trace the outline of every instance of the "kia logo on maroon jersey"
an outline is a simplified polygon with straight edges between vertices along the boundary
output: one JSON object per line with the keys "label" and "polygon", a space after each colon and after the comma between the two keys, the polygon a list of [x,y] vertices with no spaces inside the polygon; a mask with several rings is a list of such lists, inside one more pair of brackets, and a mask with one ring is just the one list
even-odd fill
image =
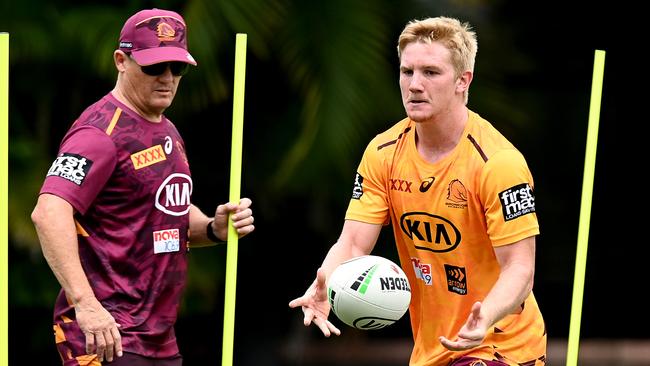
{"label": "kia logo on maroon jersey", "polygon": [[167,214],[175,216],[181,216],[187,214],[190,209],[190,198],[192,191],[193,184],[191,179],[188,175],[180,173],[175,173],[168,176],[157,190],[155,207]]}

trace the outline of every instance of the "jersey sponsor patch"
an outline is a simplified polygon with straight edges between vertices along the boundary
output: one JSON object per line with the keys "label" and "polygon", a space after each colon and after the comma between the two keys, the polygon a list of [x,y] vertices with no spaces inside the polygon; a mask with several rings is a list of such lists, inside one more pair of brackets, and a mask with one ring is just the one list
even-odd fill
{"label": "jersey sponsor patch", "polygon": [[535,212],[535,200],[533,192],[528,183],[523,183],[505,190],[499,193],[499,199],[501,203],[504,219],[505,221],[509,221],[524,215]]}
{"label": "jersey sponsor patch", "polygon": [[157,145],[141,151],[140,151],[130,155],[131,160],[136,171],[137,170],[149,166],[162,161],[166,160],[166,155],[161,145]]}
{"label": "jersey sponsor patch", "polygon": [[413,257],[412,256],[411,260],[416,278],[421,280],[427,285],[432,285],[431,264],[426,264],[421,262],[419,258]]}
{"label": "jersey sponsor patch", "polygon": [[414,247],[419,250],[425,250],[438,253],[449,252],[457,248],[461,241],[461,233],[454,223],[448,219],[440,216],[418,211],[416,212],[405,212],[400,218],[400,227],[402,231],[408,238],[412,240]]}
{"label": "jersey sponsor patch", "polygon": [[81,155],[70,153],[63,153],[55,159],[46,176],[57,176],[74,183],[79,186],[82,184],[91,168],[93,161]]}
{"label": "jersey sponsor patch", "polygon": [[354,186],[353,188],[352,199],[357,199],[357,200],[361,198],[363,194],[363,181],[364,179],[362,175],[357,172],[355,176]]}
{"label": "jersey sponsor patch", "polygon": [[390,182],[390,189],[396,191],[411,193],[412,193],[411,189],[412,183],[413,182],[401,179],[392,179],[391,177]]}
{"label": "jersey sponsor patch", "polygon": [[464,267],[459,267],[451,265],[445,264],[444,265],[447,281],[448,291],[456,293],[460,295],[467,295],[467,289],[466,272]]}
{"label": "jersey sponsor patch", "polygon": [[154,230],[153,235],[154,253],[157,254],[161,253],[178,252],[180,249],[180,240],[179,229],[169,229],[165,230],[155,231]]}
{"label": "jersey sponsor patch", "polygon": [[173,173],[166,178],[159,187],[156,194],[155,203],[155,207],[166,214],[174,216],[182,216],[188,213],[190,209],[190,200],[193,187],[193,184],[190,176],[182,173]]}

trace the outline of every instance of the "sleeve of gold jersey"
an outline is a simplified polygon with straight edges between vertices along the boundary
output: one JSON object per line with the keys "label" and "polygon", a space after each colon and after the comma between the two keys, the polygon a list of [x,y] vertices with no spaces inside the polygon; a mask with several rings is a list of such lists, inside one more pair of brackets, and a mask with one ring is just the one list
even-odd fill
{"label": "sleeve of gold jersey", "polygon": [[533,190],[534,186],[532,175],[522,154],[515,149],[506,149],[496,153],[489,158],[484,167],[480,179],[479,196],[484,205],[488,234],[494,247],[510,244],[531,236],[539,234],[539,228],[535,210],[535,200]]}
{"label": "sleeve of gold jersey", "polygon": [[388,172],[389,167],[383,154],[378,148],[377,138],[374,138],[367,146],[361,161],[358,167],[354,182],[353,193],[345,217],[346,219],[359,221],[374,224],[388,224],[389,220],[389,216],[388,197],[386,187]]}

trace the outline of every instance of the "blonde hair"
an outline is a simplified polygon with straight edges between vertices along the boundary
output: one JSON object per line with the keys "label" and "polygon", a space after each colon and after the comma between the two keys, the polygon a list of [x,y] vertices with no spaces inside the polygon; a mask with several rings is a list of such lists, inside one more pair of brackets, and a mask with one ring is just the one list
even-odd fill
{"label": "blonde hair", "polygon": [[[441,17],[423,19],[410,21],[399,36],[397,49],[400,60],[402,52],[407,45],[413,43],[418,42],[430,44],[433,42],[439,42],[447,48],[451,54],[451,61],[455,71],[455,76],[458,77],[465,71],[474,71],[474,67],[477,50],[477,41],[476,34],[468,23],[461,23],[457,18]],[[465,102],[467,102],[468,95],[466,91],[465,96]]]}

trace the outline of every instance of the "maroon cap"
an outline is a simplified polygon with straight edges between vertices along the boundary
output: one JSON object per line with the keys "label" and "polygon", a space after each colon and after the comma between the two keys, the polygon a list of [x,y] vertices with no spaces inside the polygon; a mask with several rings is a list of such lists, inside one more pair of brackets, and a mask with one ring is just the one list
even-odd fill
{"label": "maroon cap", "polygon": [[121,31],[119,41],[119,49],[130,54],[137,64],[143,66],[170,61],[178,61],[198,65],[187,49],[187,31],[184,19],[176,12],[154,8],[140,11],[129,18],[125,23]]}

